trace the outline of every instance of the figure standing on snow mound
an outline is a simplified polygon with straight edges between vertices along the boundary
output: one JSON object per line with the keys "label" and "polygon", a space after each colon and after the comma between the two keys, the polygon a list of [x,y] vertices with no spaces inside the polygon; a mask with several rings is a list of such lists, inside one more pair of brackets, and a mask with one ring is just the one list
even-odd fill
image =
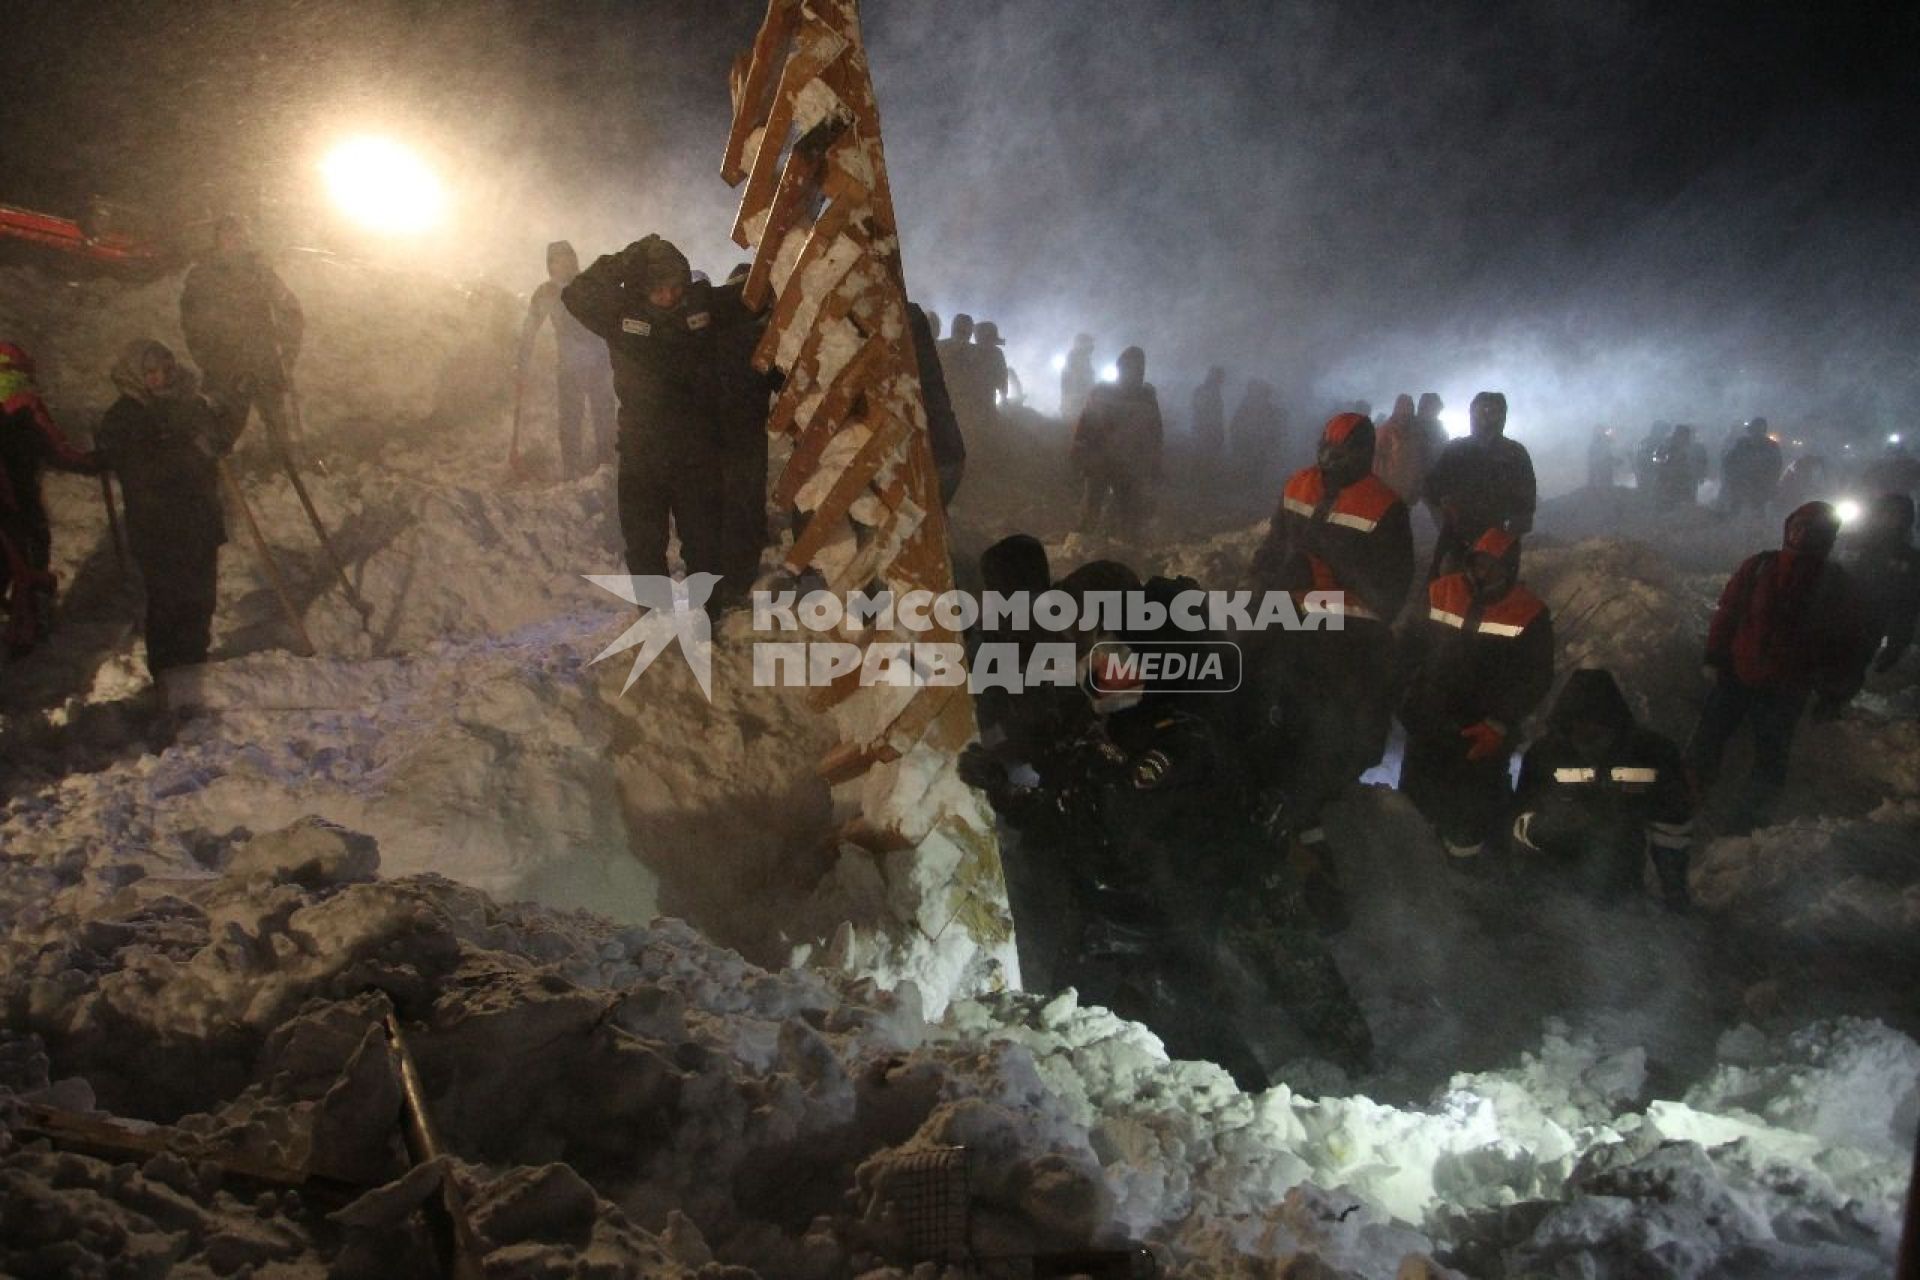
{"label": "figure standing on snow mound", "polygon": [[[524,386],[538,331],[547,321],[552,323],[556,345],[556,419],[562,478],[581,476],[615,455],[615,396],[605,345],[561,305],[561,292],[581,271],[574,246],[563,240],[547,245],[546,260],[548,279],[533,292],[521,330],[516,360],[516,376]],[[592,435],[589,454],[583,460],[581,445],[582,420],[591,413]]]}
{"label": "figure standing on snow mound", "polygon": [[1861,687],[1869,655],[1867,623],[1850,575],[1830,557],[1841,524],[1831,504],[1811,501],[1786,518],[1782,548],[1750,556],[1726,583],[1712,620],[1706,648],[1706,674],[1713,683],[1687,750],[1703,788],[1713,785],[1726,744],[1744,720],[1752,720],[1754,764],[1729,830],[1739,835],[1765,824],[1786,781],[1792,737],[1810,696],[1815,698],[1815,719],[1834,719]]}
{"label": "figure standing on snow mound", "polygon": [[49,413],[36,385],[34,360],[21,348],[13,343],[0,343],[0,568],[5,574],[0,587],[9,618],[5,636],[8,651],[18,657],[45,639],[57,580],[51,570],[52,532],[42,489],[42,473],[46,468],[95,475],[105,467],[98,453],[81,451],[69,443]]}
{"label": "figure standing on snow mound", "polygon": [[1869,655],[1877,655],[1872,668],[1882,674],[1896,667],[1912,644],[1920,614],[1920,552],[1910,540],[1915,519],[1915,501],[1904,493],[1888,493],[1875,500],[1869,509],[1856,548],[1851,570],[1860,592],[1866,618]]}
{"label": "figure standing on snow mound", "polygon": [[1518,537],[1531,531],[1537,498],[1536,478],[1528,449],[1505,436],[1508,406],[1503,393],[1481,391],[1470,404],[1470,436],[1449,442],[1426,478],[1425,495],[1439,512],[1441,525],[1428,577],[1437,578],[1462,569],[1469,548],[1487,530],[1501,530]]}
{"label": "figure standing on snow mound", "polygon": [[629,574],[665,577],[670,527],[678,536],[686,572],[718,572],[720,556],[716,407],[712,390],[713,338],[712,286],[694,280],[686,257],[667,240],[651,234],[615,254],[603,256],[562,289],[562,302],[573,317],[607,344],[620,406],[618,504]]}
{"label": "figure standing on snow mound", "polygon": [[1783,468],[1782,449],[1769,433],[1769,424],[1765,418],[1757,417],[1745,424],[1741,435],[1726,452],[1722,464],[1725,506],[1729,514],[1738,515],[1745,511],[1764,512],[1774,496]]}
{"label": "figure standing on snow mound", "polygon": [[1210,473],[1221,459],[1225,442],[1225,410],[1223,388],[1226,372],[1222,366],[1211,366],[1203,382],[1195,389],[1191,398],[1192,430],[1196,457],[1204,471]]}
{"label": "figure standing on snow mound", "polygon": [[1296,1037],[1289,1050],[1326,1057],[1353,1071],[1366,1068],[1373,1045],[1364,1019],[1288,876],[1265,858],[1225,755],[1204,718],[1158,705],[1153,696],[1133,704],[1106,694],[1096,696],[1097,720],[1064,756],[1065,767],[1037,787],[1017,786],[994,757],[976,745],[962,754],[962,778],[983,790],[1010,824],[1068,858],[1082,917],[1074,944],[1066,947],[1058,980],[1076,986],[1085,1001],[1148,1024],[1174,1055],[1215,1061],[1249,1092],[1269,1085],[1268,1071],[1249,1042],[1248,1028],[1279,1026]]}
{"label": "figure standing on snow mound", "polygon": [[938,337],[933,315],[909,300],[907,308],[909,324],[926,415],[930,450],[939,482],[943,507],[950,507],[964,476],[967,452],[964,435],[955,410],[938,353]]}
{"label": "figure standing on snow mound", "polygon": [[1085,483],[1078,527],[1085,534],[1107,529],[1124,538],[1139,538],[1144,534],[1151,509],[1150,487],[1159,480],[1162,467],[1163,425],[1155,388],[1144,380],[1146,357],[1137,345],[1122,352],[1118,360],[1119,381],[1095,385],[1086,406],[1074,429],[1069,458]]}
{"label": "figure standing on snow mound", "polygon": [[1618,458],[1614,448],[1612,429],[1604,426],[1596,426],[1591,435],[1586,456],[1587,470],[1586,484],[1589,489],[1610,490],[1615,486],[1615,477],[1618,467]]}
{"label": "figure standing on snow mound", "polygon": [[936,345],[950,402],[965,438],[978,442],[990,439],[997,419],[996,388],[1003,385],[996,377],[991,361],[998,351],[975,343],[975,324],[972,316],[961,312],[953,317],[949,336]]}
{"label": "figure standing on snow mound", "polygon": [[1661,509],[1691,508],[1696,505],[1699,487],[1707,478],[1709,460],[1705,447],[1696,440],[1693,427],[1686,424],[1675,425],[1654,459],[1652,476],[1654,500]]}
{"label": "figure standing on snow mound", "polygon": [[1638,726],[1610,671],[1585,668],[1572,673],[1550,712],[1546,732],[1526,751],[1520,770],[1513,836],[1517,849],[1540,853],[1593,894],[1624,897],[1640,890],[1645,859],[1650,855],[1669,911],[1688,911],[1687,867],[1695,802],[1691,781],[1678,747],[1670,739]]}
{"label": "figure standing on snow mound", "polygon": [[1272,384],[1260,379],[1249,379],[1228,426],[1228,450],[1239,481],[1259,489],[1262,503],[1268,500],[1273,477],[1280,476],[1286,450],[1286,427]]}
{"label": "figure standing on snow mound", "polygon": [[180,300],[180,320],[189,353],[203,373],[209,391],[239,412],[242,429],[257,408],[275,456],[291,459],[294,424],[287,410],[291,370],[299,357],[305,318],[297,298],[254,248],[244,219],[228,214],[214,223],[212,253],[188,272]]}
{"label": "figure standing on snow mound", "polygon": [[1657,471],[1657,463],[1673,429],[1672,424],[1662,421],[1655,421],[1651,426],[1633,453],[1632,470],[1636,491],[1651,500]]}
{"label": "figure standing on snow mound", "polygon": [[1067,423],[1076,423],[1097,380],[1093,362],[1094,340],[1091,334],[1077,334],[1067,355],[1060,376],[1060,417]]}
{"label": "figure standing on snow mound", "polygon": [[1414,400],[1409,394],[1397,395],[1392,413],[1377,428],[1377,443],[1373,470],[1410,508],[1419,501],[1426,473],[1433,460],[1416,417]]}
{"label": "figure standing on snow mound", "polygon": [[1332,417],[1324,430],[1317,463],[1290,478],[1252,567],[1256,592],[1287,592],[1310,629],[1262,632],[1248,646],[1250,698],[1263,807],[1278,817],[1269,829],[1286,840],[1288,860],[1301,877],[1308,903],[1325,926],[1336,929],[1346,921],[1320,817],[1326,805],[1381,758],[1389,729],[1393,647],[1391,626],[1404,603],[1414,572],[1414,552],[1408,508],[1375,471],[1375,428],[1357,412]]}
{"label": "figure standing on snow mound", "polygon": [[1553,678],[1554,645],[1550,614],[1545,604],[1519,581],[1520,543],[1512,534],[1490,528],[1473,543],[1465,570],[1429,582],[1427,618],[1410,626],[1404,641],[1403,668],[1408,672],[1408,691],[1400,712],[1408,736],[1399,786],[1436,827],[1454,866],[1471,870],[1504,816],[1510,796],[1509,761],[1522,724],[1546,696]]}
{"label": "figure standing on snow mound", "polygon": [[157,340],[137,340],[127,345],[111,376],[122,395],[103,417],[97,440],[120,481],[124,495],[128,539],[146,592],[145,634],[148,670],[157,680],[167,669],[202,663],[207,657],[217,597],[219,547],[226,541],[218,468],[245,423],[240,410],[213,404],[199,392],[195,375],[179,367],[172,351]]}
{"label": "figure standing on snow mound", "polygon": [[1023,395],[1018,378],[1007,362],[1004,351],[1004,339],[1000,336],[997,324],[990,321],[981,321],[975,326],[974,339],[979,366],[987,395],[991,397],[997,413],[999,404],[1010,402]]}

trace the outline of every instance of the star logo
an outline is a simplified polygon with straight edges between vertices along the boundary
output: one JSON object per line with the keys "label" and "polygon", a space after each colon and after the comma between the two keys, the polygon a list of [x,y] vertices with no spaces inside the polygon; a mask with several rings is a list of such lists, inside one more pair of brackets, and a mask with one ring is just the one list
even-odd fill
{"label": "star logo", "polygon": [[627,692],[654,660],[677,640],[704,696],[711,703],[711,623],[704,607],[721,578],[713,573],[697,572],[680,579],[665,576],[583,575],[588,581],[646,612],[591,661],[590,665],[630,649],[638,649],[621,693]]}

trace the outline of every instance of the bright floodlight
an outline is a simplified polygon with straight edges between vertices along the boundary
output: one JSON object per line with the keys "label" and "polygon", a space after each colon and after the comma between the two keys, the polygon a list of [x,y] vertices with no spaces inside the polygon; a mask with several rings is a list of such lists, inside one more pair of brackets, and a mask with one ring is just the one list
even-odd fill
{"label": "bright floodlight", "polygon": [[1051,361],[1051,367],[1056,374],[1065,370],[1068,357],[1064,354],[1056,354]]}
{"label": "bright floodlight", "polygon": [[1856,521],[1862,513],[1861,505],[1857,501],[1850,499],[1843,499],[1835,505],[1835,512],[1842,524],[1850,524]]}
{"label": "bright floodlight", "polygon": [[1887,444],[1896,446],[1902,443],[1902,437],[1900,433],[1892,433],[1887,438]]}
{"label": "bright floodlight", "polygon": [[1450,438],[1461,438],[1470,434],[1470,417],[1467,412],[1459,409],[1443,409],[1438,417]]}
{"label": "bright floodlight", "polygon": [[1119,375],[1117,363],[1109,363],[1100,372],[1100,380],[1104,382],[1117,382]]}
{"label": "bright floodlight", "polygon": [[391,139],[368,136],[344,141],[327,154],[320,167],[334,202],[349,218],[373,231],[410,235],[428,230],[439,222],[446,199],[439,179],[415,153]]}

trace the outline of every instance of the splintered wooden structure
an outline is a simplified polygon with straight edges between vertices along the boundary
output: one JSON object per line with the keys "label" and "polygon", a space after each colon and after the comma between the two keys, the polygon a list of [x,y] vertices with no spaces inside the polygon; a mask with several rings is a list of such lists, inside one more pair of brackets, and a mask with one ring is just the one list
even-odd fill
{"label": "splintered wooden structure", "polygon": [[[721,173],[730,185],[745,184],[732,238],[754,254],[744,293],[749,306],[772,311],[754,363],[786,375],[768,421],[770,434],[788,437],[792,451],[776,486],[776,500],[809,513],[786,558],[790,571],[815,570],[839,596],[880,583],[900,598],[912,591],[945,592],[953,587],[948,531],[932,455],[909,320],[900,246],[857,0],[772,0],[752,49],[735,63],[732,79],[734,118]],[[819,767],[853,817],[846,836],[883,856],[912,851],[918,882],[933,886],[911,922],[930,941],[957,927],[1011,968],[1010,925],[990,812],[953,774],[957,753],[976,733],[971,699],[964,685],[865,686],[852,676],[810,695],[835,717],[842,741]],[[868,645],[885,641],[959,642],[952,632],[887,633],[870,629],[816,637]]]}

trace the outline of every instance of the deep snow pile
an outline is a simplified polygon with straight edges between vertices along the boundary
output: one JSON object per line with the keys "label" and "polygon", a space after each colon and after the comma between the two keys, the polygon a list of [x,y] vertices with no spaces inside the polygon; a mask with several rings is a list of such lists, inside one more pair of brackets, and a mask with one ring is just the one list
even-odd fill
{"label": "deep snow pile", "polygon": [[[393,1177],[398,1102],[373,1020],[389,1000],[403,1015],[487,1251],[488,1274],[612,1274],[641,1265],[692,1272],[712,1257],[770,1275],[828,1277],[916,1259],[883,1210],[903,1152],[967,1147],[975,1249],[1018,1253],[1144,1238],[1181,1274],[1239,1274],[1304,1251],[1346,1275],[1385,1276],[1437,1248],[1476,1275],[1537,1274],[1576,1254],[1597,1274],[1625,1274],[1650,1252],[1680,1274],[1737,1258],[1745,1275],[1864,1274],[1890,1254],[1915,1114],[1920,1046],[1874,1023],[1843,1021],[1774,1040],[1748,1028],[1723,1040],[1720,1066],[1680,1101],[1645,1103],[1645,1061],[1555,1029],[1515,1068],[1454,1078],[1427,1109],[1395,1109],[1359,1096],[1310,1099],[1282,1087],[1250,1099],[1210,1064],[1170,1064],[1147,1032],[1072,1001],[1005,994],[961,1002],[930,1027],[911,996],[815,971],[762,972],[672,921],[645,928],[493,900],[434,876],[378,880],[374,842],[313,823],[180,855],[77,853],[55,860],[8,857],[0,883],[0,1001],[8,1021],[2,1116],[21,1098],[170,1122],[222,1149],[316,1164],[366,1180]],[[49,1151],[13,1132],[0,1139],[0,1181],[12,1222],[0,1261],[12,1275],[84,1270],[118,1256],[227,1269],[276,1259],[301,1274],[372,1275],[420,1247],[402,1229],[422,1186],[405,1182],[339,1211],[313,1197],[220,1190],[206,1167],[164,1156],[127,1166]]]}
{"label": "deep snow pile", "polygon": [[[412,1025],[497,1274],[698,1270],[712,1255],[771,1274],[832,1276],[912,1257],[895,1230],[859,1220],[896,1173],[883,1151],[968,1145],[978,1247],[1006,1251],[1148,1236],[1192,1274],[1267,1274],[1271,1259],[1306,1249],[1355,1274],[1383,1275],[1435,1249],[1471,1275],[1542,1274],[1591,1256],[1594,1274],[1631,1274],[1638,1255],[1756,1275],[1859,1274],[1882,1268],[1915,1116],[1913,1042],[1872,1021],[1810,1022],[1840,1010],[1916,1024],[1911,991],[1889,989],[1887,957],[1912,953],[1920,740],[1897,698],[1810,734],[1788,825],[1702,849],[1695,886],[1715,918],[1677,922],[1645,906],[1605,910],[1526,875],[1480,884],[1448,875],[1427,827],[1396,794],[1361,787],[1330,816],[1356,915],[1336,949],[1383,1047],[1377,1074],[1356,1083],[1315,1064],[1290,1064],[1285,1088],[1248,1099],[1211,1065],[1167,1063],[1150,1033],[1062,998],[977,993],[995,977],[950,922],[939,878],[842,844],[815,763],[828,732],[800,698],[752,688],[741,620],[719,630],[712,705],[670,654],[624,694],[625,661],[589,664],[632,614],[578,576],[615,566],[609,474],[543,487],[504,482],[505,404],[436,418],[448,379],[498,335],[458,290],[332,285],[288,271],[310,308],[309,418],[337,403],[338,463],[313,489],[373,615],[367,632],[334,589],[290,489],[268,478],[249,485],[322,654],[298,659],[248,546],[225,553],[215,662],[176,693],[191,716],[176,724],[130,698],[145,682],[90,481],[50,481],[70,603],[58,646],[6,670],[0,812],[0,1084],[158,1120],[284,1152],[379,1164],[391,1111],[367,1029],[380,987]],[[27,1275],[110,1255],[191,1258],[215,1272],[271,1258],[369,1275],[410,1245],[392,1232],[422,1191],[409,1182],[332,1223],[296,1197],[222,1198],[198,1171],[162,1157],[139,1171],[0,1145],[5,1203],[53,1224],[0,1266]],[[1717,578],[1680,572],[1641,544],[1609,539],[1530,550],[1528,575],[1570,624],[1562,665],[1608,664],[1661,727],[1685,732],[1699,633]],[[44,324],[55,392],[75,397],[124,336],[164,330],[175,284],[113,296],[106,286],[16,296],[90,313]],[[1262,531],[1257,526],[1154,550],[1069,539],[1055,568],[1098,553],[1234,586]],[[255,837],[314,814],[365,836]],[[1746,932],[1774,967],[1726,959],[1722,928]],[[364,1088],[328,1096],[343,1072]]]}

